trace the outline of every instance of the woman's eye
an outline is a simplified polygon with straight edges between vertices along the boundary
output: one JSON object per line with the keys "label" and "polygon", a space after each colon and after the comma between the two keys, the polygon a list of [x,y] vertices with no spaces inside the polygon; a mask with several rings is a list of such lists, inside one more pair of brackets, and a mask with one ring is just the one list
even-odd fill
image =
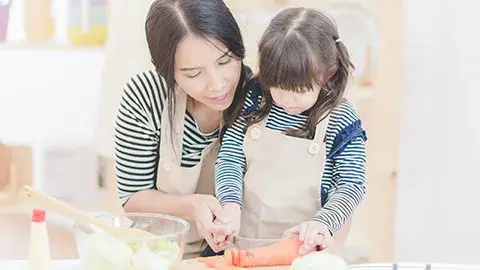
{"label": "woman's eye", "polygon": [[231,58],[230,57],[226,57],[226,59],[219,62],[219,65],[225,65],[231,62]]}
{"label": "woman's eye", "polygon": [[194,74],[187,74],[185,75],[189,78],[193,78],[197,77],[200,73],[201,72],[198,72]]}

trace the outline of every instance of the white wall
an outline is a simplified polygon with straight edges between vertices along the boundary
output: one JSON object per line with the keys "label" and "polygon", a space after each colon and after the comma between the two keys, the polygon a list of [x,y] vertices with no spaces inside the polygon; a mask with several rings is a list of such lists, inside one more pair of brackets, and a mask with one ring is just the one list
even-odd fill
{"label": "white wall", "polygon": [[[33,185],[50,195],[64,199],[70,202],[91,203],[104,197],[101,193],[97,195],[97,165],[96,154],[91,147],[93,142],[96,128],[98,124],[99,104],[99,95],[105,58],[102,49],[85,49],[64,47],[53,44],[50,51],[48,47],[24,45],[0,45],[0,141],[9,145],[31,146],[33,153]],[[91,195],[86,198],[84,194]]]}
{"label": "white wall", "polygon": [[480,95],[479,71],[480,55],[479,15],[480,1],[474,0],[450,1],[426,0],[405,0],[405,93],[403,109],[404,113],[400,146],[397,235],[397,260],[463,263],[480,263],[479,249],[480,237],[480,203],[476,201],[480,196],[480,182],[478,178],[479,159],[477,154],[480,149],[478,120],[480,113],[478,102]]}
{"label": "white wall", "polygon": [[98,97],[101,80],[101,72],[104,66],[104,52],[99,49],[73,49],[52,46],[52,50],[40,47],[20,46],[9,48],[7,44],[4,50],[0,45],[0,139],[9,144],[20,145],[30,145],[38,142],[47,143],[89,145],[92,141],[97,123],[99,102]]}
{"label": "white wall", "polygon": [[116,0],[109,2],[108,40],[105,45],[105,69],[103,70],[101,88],[99,94],[99,101],[101,105],[99,108],[98,125],[95,134],[94,144],[97,152],[104,157],[113,158],[114,142],[114,122],[125,84],[134,74],[153,68],[146,40],[144,27],[146,15],[153,0]]}

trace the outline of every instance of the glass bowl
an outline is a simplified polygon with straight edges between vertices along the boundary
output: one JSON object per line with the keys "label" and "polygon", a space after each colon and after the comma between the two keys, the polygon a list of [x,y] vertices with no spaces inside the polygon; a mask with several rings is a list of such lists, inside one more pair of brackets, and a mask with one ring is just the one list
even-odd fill
{"label": "glass bowl", "polygon": [[120,227],[128,227],[141,229],[156,235],[152,237],[144,237],[132,239],[116,239],[92,225],[88,226],[77,223],[73,225],[77,248],[82,266],[87,270],[158,270],[169,269],[171,265],[180,260],[183,256],[187,234],[190,229],[189,223],[182,219],[168,215],[144,213],[127,213],[116,215],[101,215],[94,217],[109,225]]}

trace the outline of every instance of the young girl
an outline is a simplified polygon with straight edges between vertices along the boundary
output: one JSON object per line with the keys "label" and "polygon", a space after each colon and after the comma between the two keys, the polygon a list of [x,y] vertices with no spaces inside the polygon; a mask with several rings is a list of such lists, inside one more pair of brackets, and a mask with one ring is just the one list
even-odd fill
{"label": "young girl", "polygon": [[354,211],[364,196],[366,189],[365,171],[366,159],[365,141],[366,137],[356,110],[343,96],[353,69],[348,52],[333,22],[326,16],[317,10],[305,8],[288,8],[273,18],[259,44],[259,66],[258,83],[251,91],[244,102],[242,115],[226,128],[216,165],[216,195],[226,211],[233,235],[215,235],[218,242],[234,239],[236,247],[245,248],[267,245],[285,236],[298,236],[304,243],[300,252],[319,246],[326,249],[328,243],[327,238],[334,236],[336,246],[341,247],[349,230],[349,221]]}

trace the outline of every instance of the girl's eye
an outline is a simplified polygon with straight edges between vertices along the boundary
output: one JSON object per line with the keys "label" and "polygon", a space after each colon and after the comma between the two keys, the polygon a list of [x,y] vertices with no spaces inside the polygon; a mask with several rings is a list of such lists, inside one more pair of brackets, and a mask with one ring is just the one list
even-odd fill
{"label": "girl's eye", "polygon": [[200,73],[201,72],[198,72],[194,74],[187,74],[186,76],[189,78],[193,78],[197,77]]}
{"label": "girl's eye", "polygon": [[220,61],[219,64],[220,65],[225,65],[229,63],[230,63],[231,59],[230,57],[226,57],[225,60]]}

